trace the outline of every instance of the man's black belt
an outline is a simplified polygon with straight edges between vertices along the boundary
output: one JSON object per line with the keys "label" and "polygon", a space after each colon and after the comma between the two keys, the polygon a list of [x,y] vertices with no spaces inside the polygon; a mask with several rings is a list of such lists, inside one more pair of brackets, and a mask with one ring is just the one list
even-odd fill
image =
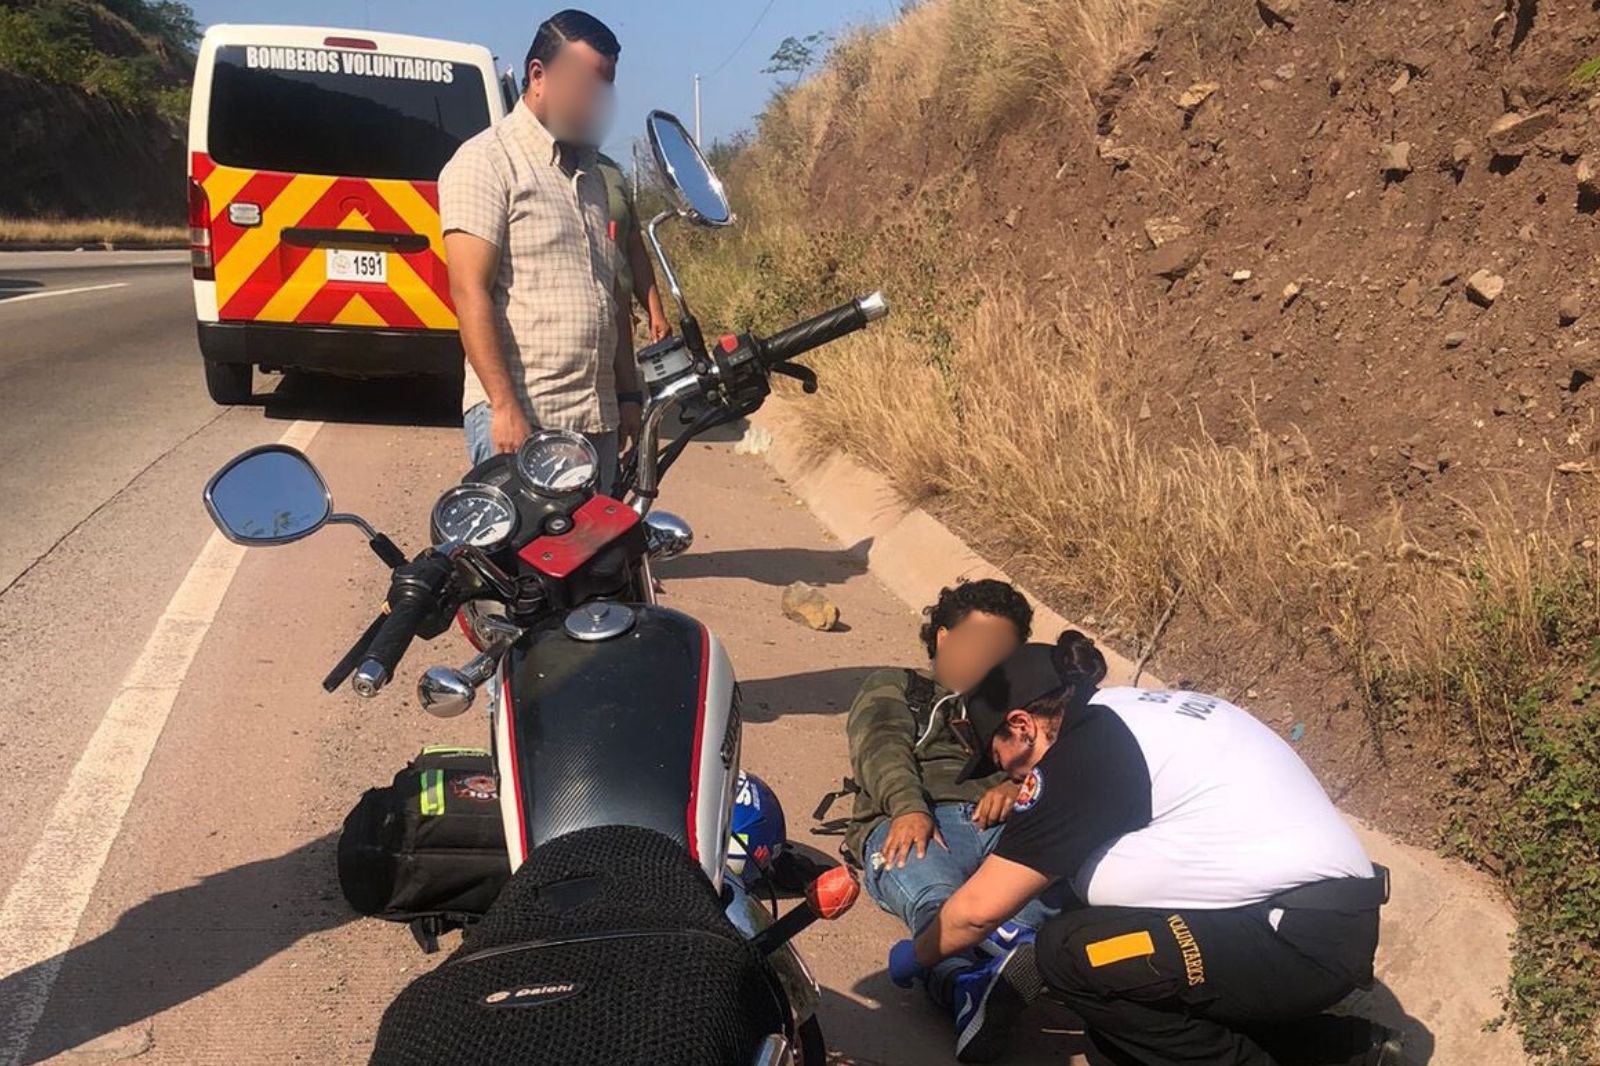
{"label": "man's black belt", "polygon": [[1377,909],[1388,902],[1390,895],[1390,876],[1388,868],[1373,863],[1374,876],[1364,878],[1353,877],[1329,879],[1300,886],[1280,894],[1267,901],[1268,905],[1275,908],[1335,911],[1359,911]]}

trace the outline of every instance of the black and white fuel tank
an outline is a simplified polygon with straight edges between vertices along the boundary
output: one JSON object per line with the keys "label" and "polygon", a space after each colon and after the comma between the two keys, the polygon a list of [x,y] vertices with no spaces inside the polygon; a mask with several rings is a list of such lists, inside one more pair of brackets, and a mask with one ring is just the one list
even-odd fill
{"label": "black and white fuel tank", "polygon": [[578,830],[603,825],[630,825],[653,829],[683,844],[719,888],[726,858],[733,792],[739,765],[741,723],[731,663],[719,640],[693,617],[659,606],[594,602],[528,632],[501,665],[503,685],[494,709],[502,810],[513,870],[540,844]]}

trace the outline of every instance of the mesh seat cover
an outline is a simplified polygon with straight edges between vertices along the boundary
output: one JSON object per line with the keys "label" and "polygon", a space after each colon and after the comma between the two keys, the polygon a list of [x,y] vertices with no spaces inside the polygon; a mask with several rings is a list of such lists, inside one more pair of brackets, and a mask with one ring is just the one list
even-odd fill
{"label": "mesh seat cover", "polygon": [[627,1064],[747,1064],[767,1034],[784,1031],[786,1009],[767,962],[728,922],[712,885],[680,845],[653,831],[631,827],[604,827],[572,833],[536,849],[485,917],[444,964],[409,985],[385,1012],[371,1062],[385,1066],[421,1066],[425,1064],[623,1066]]}

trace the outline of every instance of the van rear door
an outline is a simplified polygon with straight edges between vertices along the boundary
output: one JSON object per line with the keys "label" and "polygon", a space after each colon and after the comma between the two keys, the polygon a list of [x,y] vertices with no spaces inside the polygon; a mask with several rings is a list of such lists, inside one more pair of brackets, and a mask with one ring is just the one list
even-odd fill
{"label": "van rear door", "polygon": [[215,52],[208,109],[207,152],[193,160],[195,180],[205,189],[211,214],[219,320],[448,330],[456,328],[442,251],[436,177],[462,141],[490,125],[493,85],[473,63],[379,52],[368,42],[328,38],[322,48],[224,43]]}

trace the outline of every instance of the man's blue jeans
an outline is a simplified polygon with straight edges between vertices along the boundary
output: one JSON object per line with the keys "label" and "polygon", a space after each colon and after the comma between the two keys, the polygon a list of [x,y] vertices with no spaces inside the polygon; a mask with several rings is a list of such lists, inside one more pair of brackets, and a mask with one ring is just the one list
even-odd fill
{"label": "man's blue jeans", "polygon": [[[974,803],[947,803],[934,806],[933,817],[947,847],[931,840],[921,860],[913,849],[903,868],[888,866],[878,859],[892,823],[884,821],[867,837],[863,882],[869,894],[882,909],[900,918],[914,936],[935,918],[941,906],[972,874],[998,843],[1002,826],[980,829],[973,819]],[[948,1006],[954,976],[984,959],[971,953],[942,961],[928,978],[927,989],[935,1001]],[[1035,930],[1056,911],[1036,899],[1027,904],[1013,920]]]}
{"label": "man's blue jeans", "polygon": [[[491,436],[491,406],[485,402],[474,405],[463,414],[463,430],[470,465],[475,466],[492,456],[494,452]],[[618,474],[618,434],[614,431],[604,433],[584,434],[594,445],[600,457],[599,487],[601,492],[609,494],[614,488]]]}

